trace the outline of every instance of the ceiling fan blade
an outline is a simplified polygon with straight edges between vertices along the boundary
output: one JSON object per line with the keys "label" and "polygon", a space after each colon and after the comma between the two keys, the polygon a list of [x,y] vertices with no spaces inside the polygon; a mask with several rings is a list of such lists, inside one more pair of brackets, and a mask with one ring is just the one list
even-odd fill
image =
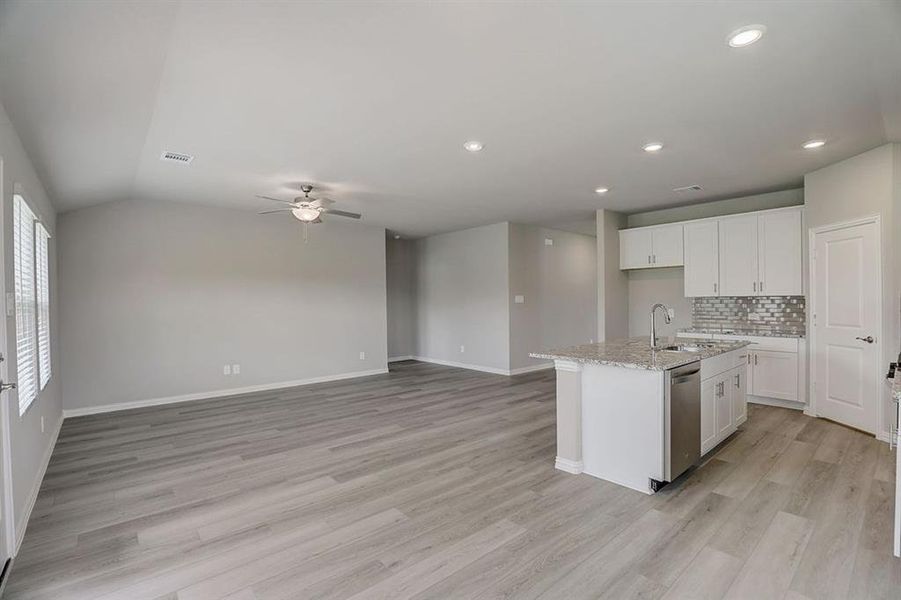
{"label": "ceiling fan blade", "polygon": [[334,209],[326,209],[328,208],[322,210],[323,213],[332,214],[337,216],[341,216],[350,218],[359,219],[361,218],[361,214],[355,213]]}
{"label": "ceiling fan blade", "polygon": [[286,208],[282,208],[278,209],[270,210],[258,212],[257,214],[263,215],[264,214],[269,214],[283,212],[292,212],[293,210],[294,209]]}
{"label": "ceiling fan blade", "polygon": [[293,206],[295,205],[295,202],[266,196],[258,195],[255,197],[259,198],[286,204]]}
{"label": "ceiling fan blade", "polygon": [[309,203],[311,206],[318,207],[326,207],[334,203],[334,201],[330,199],[326,198],[318,198]]}

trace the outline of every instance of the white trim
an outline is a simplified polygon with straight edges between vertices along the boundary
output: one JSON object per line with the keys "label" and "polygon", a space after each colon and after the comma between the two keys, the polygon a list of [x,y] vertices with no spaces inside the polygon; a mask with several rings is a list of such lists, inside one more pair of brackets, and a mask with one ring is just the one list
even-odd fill
{"label": "white trim", "polygon": [[509,370],[466,363],[451,361],[420,356],[414,356],[413,359],[418,361],[441,365],[478,371],[501,375],[508,375],[510,374]]}
{"label": "white trim", "polygon": [[404,355],[402,356],[388,357],[387,361],[388,363],[397,362],[403,361],[414,360],[414,356],[410,355]]}
{"label": "white trim", "polygon": [[875,435],[876,439],[887,443],[891,443],[891,433],[887,431],[883,432],[880,432]]}
{"label": "white trim", "polygon": [[802,402],[775,398],[747,395],[747,402],[755,404],[778,407],[791,409],[795,410],[806,411],[807,405]]}
{"label": "white trim", "polygon": [[580,372],[582,369],[580,363],[574,361],[557,359],[554,362],[555,369],[559,371],[576,372]]}
{"label": "white trim", "polygon": [[[846,221],[824,225],[808,229],[808,300],[806,313],[809,350],[808,355],[808,407],[804,414],[818,415],[815,386],[817,357],[816,350],[816,326],[812,324],[811,316],[816,309],[816,234],[840,230],[863,225],[876,224],[877,248],[877,270],[879,274],[876,293],[879,305],[876,316],[877,324],[877,339],[880,345],[878,358],[875,362],[875,376],[877,383],[877,388],[882,389],[878,384],[883,378],[882,365],[886,362],[883,323],[884,299],[883,294],[884,284],[883,279],[885,275],[882,267],[883,243],[882,221],[880,215],[876,214]],[[875,435],[878,439],[885,432],[883,397],[879,394],[875,397],[876,411]]]}
{"label": "white trim", "polygon": [[199,400],[203,400],[257,392],[274,390],[318,383],[328,382],[388,373],[388,368],[353,372],[288,381],[235,388],[222,389],[183,395],[142,400],[112,404],[63,410],[64,418],[74,417],[170,404]]}
{"label": "white trim", "polygon": [[61,416],[60,417],[54,431],[51,435],[49,444],[40,464],[37,475],[23,507],[23,511],[19,521],[16,525],[15,530],[16,538],[13,556],[18,555],[26,530],[42,484],[62,426],[65,417]]}
{"label": "white trim", "polygon": [[549,369],[553,369],[555,366],[553,362],[547,362],[534,365],[527,366],[509,370],[508,375],[517,375]]}
{"label": "white trim", "polygon": [[575,461],[557,456],[555,460],[555,469],[563,471],[572,474],[582,474],[584,467],[583,461]]}

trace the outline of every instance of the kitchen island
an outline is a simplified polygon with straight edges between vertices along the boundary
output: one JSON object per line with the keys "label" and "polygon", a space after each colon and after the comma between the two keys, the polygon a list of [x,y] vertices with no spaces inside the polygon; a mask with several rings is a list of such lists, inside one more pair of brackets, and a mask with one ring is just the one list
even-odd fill
{"label": "kitchen island", "polygon": [[[530,356],[554,360],[557,376],[557,445],[556,468],[573,474],[584,473],[647,493],[652,493],[684,471],[684,461],[694,461],[732,433],[746,417],[744,390],[748,342],[679,339],[679,344],[659,344],[657,349],[651,349],[648,338],[631,338],[535,353]],[[685,447],[686,435],[695,448]]]}

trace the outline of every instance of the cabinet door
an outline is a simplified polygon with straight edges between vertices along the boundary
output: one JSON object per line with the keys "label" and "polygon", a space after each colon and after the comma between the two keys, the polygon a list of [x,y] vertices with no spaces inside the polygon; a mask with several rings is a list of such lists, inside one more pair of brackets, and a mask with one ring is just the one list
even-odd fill
{"label": "cabinet door", "polygon": [[758,253],[757,249],[758,239],[758,215],[741,216],[719,219],[719,268],[720,296],[752,296],[758,294]]}
{"label": "cabinet door", "polygon": [[686,297],[707,296],[719,296],[719,252],[718,225],[717,221],[705,221],[698,223],[689,223],[684,226],[684,292]]}
{"label": "cabinet door", "polygon": [[652,230],[648,229],[637,229],[633,230],[619,230],[620,252],[620,269],[648,268],[652,266]]}
{"label": "cabinet door", "polygon": [[752,372],[751,395],[788,400],[798,400],[798,353],[759,350],[752,353]]}
{"label": "cabinet door", "polygon": [[758,294],[771,296],[802,295],[802,275],[801,271],[802,251],[801,209],[761,214],[758,221],[758,243],[759,271]]}
{"label": "cabinet door", "polygon": [[652,262],[654,267],[664,267],[681,266],[684,264],[683,253],[683,229],[682,225],[674,225],[652,229]]}
{"label": "cabinet door", "polygon": [[718,382],[718,387],[716,399],[716,413],[717,443],[724,439],[734,431],[734,426],[732,412],[732,375],[735,370],[730,370],[717,378]]}
{"label": "cabinet door", "polygon": [[733,427],[737,427],[747,420],[747,405],[746,401],[747,389],[747,368],[744,366],[734,368],[731,377],[732,403],[732,413]]}
{"label": "cabinet door", "polygon": [[716,423],[716,394],[719,387],[720,380],[715,377],[701,382],[701,454],[703,455],[716,445],[717,432]]}

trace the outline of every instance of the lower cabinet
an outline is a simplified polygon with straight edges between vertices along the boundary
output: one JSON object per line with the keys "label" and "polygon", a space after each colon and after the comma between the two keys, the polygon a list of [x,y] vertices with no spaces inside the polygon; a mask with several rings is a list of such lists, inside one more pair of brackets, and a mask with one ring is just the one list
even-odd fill
{"label": "lower cabinet", "polygon": [[751,395],[795,401],[799,400],[799,357],[797,352],[788,352],[764,350],[756,350],[751,353],[752,359],[752,374]]}
{"label": "lower cabinet", "polygon": [[715,374],[711,374],[701,382],[701,455],[705,454],[734,432],[738,426],[747,419],[747,406],[746,401],[747,387],[747,353],[743,352],[736,356],[733,364],[737,365]]}

